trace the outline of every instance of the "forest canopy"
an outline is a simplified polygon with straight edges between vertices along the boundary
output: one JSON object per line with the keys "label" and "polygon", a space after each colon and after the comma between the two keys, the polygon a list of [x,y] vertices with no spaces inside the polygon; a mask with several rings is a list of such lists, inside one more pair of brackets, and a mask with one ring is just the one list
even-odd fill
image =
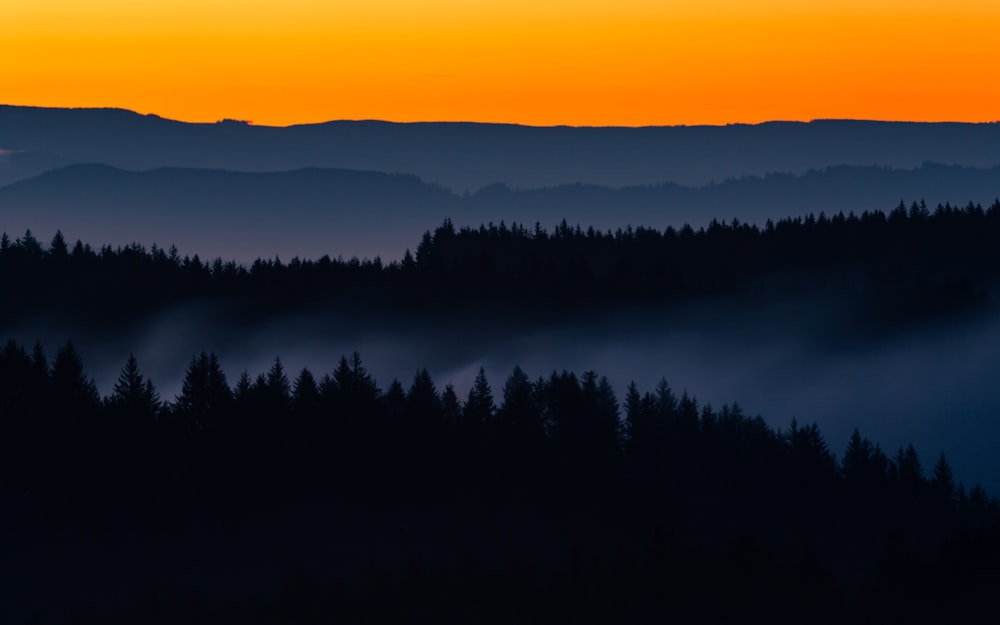
{"label": "forest canopy", "polygon": [[448,221],[424,235],[412,254],[408,249],[400,261],[384,263],[378,258],[260,259],[248,266],[221,259],[203,260],[197,255],[180,255],[175,248],[133,246],[92,248],[79,240],[71,246],[58,232],[47,246],[29,232],[13,239],[5,233],[0,240],[0,283],[5,284],[5,304],[0,322],[9,324],[39,313],[58,313],[71,301],[75,318],[107,323],[133,319],[174,304],[208,298],[227,303],[245,315],[262,316],[320,306],[344,304],[373,311],[404,309],[417,313],[464,310],[516,310],[555,314],[585,306],[601,308],[649,304],[666,305],[726,294],[762,297],[830,292],[859,303],[861,313],[878,322],[895,323],[974,308],[986,302],[1000,268],[1000,200],[986,209],[979,205],[926,207],[922,204],[900,205],[889,212],[809,216],[756,225],[713,221],[707,228],[653,229],[636,226],[605,233],[564,223],[550,232],[538,226],[493,224],[457,229]]}
{"label": "forest canopy", "polygon": [[[1000,504],[980,487],[960,484],[944,456],[922,461],[912,446],[888,453],[856,431],[838,459],[815,426],[792,422],[778,431],[732,404],[716,409],[662,382],[644,391],[632,384],[620,399],[607,379],[594,372],[554,372],[534,379],[517,367],[496,387],[481,369],[467,396],[459,397],[451,385],[439,389],[425,369],[381,387],[357,353],[341,358],[332,373],[287,372],[278,358],[268,370],[229,381],[214,354],[193,355],[177,397],[162,399],[133,356],[125,362],[112,393],[100,398],[71,342],[49,359],[40,344],[30,350],[10,340],[0,351],[0,495],[10,511],[1,526],[13,563],[44,554],[52,531],[71,545],[97,533],[107,544],[148,553],[154,544],[239,551],[244,562],[279,547],[295,565],[295,600],[259,599],[255,610],[279,623],[309,606],[353,620],[404,620],[413,608],[437,622],[508,621],[525,611],[544,621],[575,622],[592,612],[647,620],[695,618],[699,623],[766,613],[773,622],[858,620],[863,613],[927,621],[987,606],[1000,562]],[[202,617],[239,622],[245,594],[203,579],[200,587],[222,602],[197,605]],[[131,597],[113,609],[140,620],[191,609],[187,600],[158,598]],[[157,556],[131,561],[130,578],[184,577],[177,562]],[[90,573],[105,584],[121,584],[120,571],[97,561]],[[76,622],[99,622],[111,607],[96,602]]]}
{"label": "forest canopy", "polygon": [[[124,362],[111,392],[102,397],[71,341],[54,351],[10,339],[0,350],[0,545],[9,566],[0,570],[0,584],[15,601],[0,617],[18,622],[408,623],[610,622],[963,622],[992,609],[1000,577],[1000,503],[969,476],[955,476],[944,454],[921,458],[911,444],[891,451],[855,431],[842,452],[831,451],[817,425],[791,421],[779,429],[731,404],[714,407],[662,380],[652,388],[620,390],[598,372],[514,370],[492,381],[481,368],[467,393],[437,384],[425,367],[403,380],[378,381],[356,352],[339,358],[331,371],[288,371],[277,357],[267,369],[229,378],[215,353],[193,354],[176,395],[164,398],[133,355]],[[563,224],[553,230],[501,224],[459,229],[446,220],[396,262],[335,258],[259,260],[248,266],[136,245],[95,249],[57,234],[45,245],[32,234],[0,237],[1,329],[16,337],[36,318],[56,319],[98,341],[171,306],[207,301],[220,303],[227,325],[331,306],[350,307],[377,325],[387,317],[470,319],[485,334],[498,317],[526,327],[538,317],[625,307],[657,309],[718,297],[795,298],[824,294],[853,305],[863,323],[894,327],[989,306],[1000,268],[1000,205],[992,207],[901,205],[888,213],[807,217],[757,225],[713,222],[707,228],[592,230]]]}

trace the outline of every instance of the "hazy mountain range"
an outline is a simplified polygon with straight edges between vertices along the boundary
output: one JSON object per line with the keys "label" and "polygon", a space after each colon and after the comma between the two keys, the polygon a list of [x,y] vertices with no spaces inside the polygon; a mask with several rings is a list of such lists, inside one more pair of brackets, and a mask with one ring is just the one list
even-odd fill
{"label": "hazy mountain range", "polygon": [[876,165],[911,169],[926,161],[986,168],[1000,164],[1000,124],[912,123],[857,121],[772,122],[756,125],[645,127],[536,127],[496,124],[458,123],[391,123],[375,121],[341,121],[286,127],[261,127],[235,122],[208,124],[185,123],[118,109],[58,109],[0,106],[0,149],[22,152],[0,167],[0,185],[61,164],[98,162],[126,169],[182,167],[260,171],[286,170],[307,167],[342,168],[408,173],[460,192],[499,182],[522,188],[581,183],[615,186],[669,183],[700,185],[733,177],[780,172],[798,173],[838,165]]}
{"label": "hazy mountain range", "polygon": [[910,123],[855,121],[776,122],[754,125],[622,128],[533,127],[497,124],[342,121],[287,127],[260,127],[233,121],[210,124],[183,123],[117,109],[58,109],[0,106],[0,229],[16,236],[29,227],[44,239],[60,227],[68,237],[97,244],[176,243],[183,252],[248,260],[261,256],[398,256],[447,216],[460,225],[505,221],[550,226],[561,221],[604,229],[638,225],[702,225],[714,218],[757,222],[805,213],[886,210],[903,201],[991,203],[1000,193],[1000,124]]}
{"label": "hazy mountain range", "polygon": [[669,183],[651,186],[614,188],[579,184],[518,191],[500,183],[463,196],[410,175],[318,168],[262,173],[197,169],[165,168],[136,172],[92,164],[65,167],[0,188],[0,228],[14,236],[30,229],[46,241],[58,227],[71,241],[78,238],[94,244],[177,244],[182,252],[250,261],[257,257],[381,256],[387,259],[399,258],[405,248],[413,249],[422,233],[450,217],[458,226],[505,221],[551,228],[562,220],[605,230],[639,224],[661,228],[688,223],[699,227],[714,218],[756,222],[792,215],[890,209],[901,201],[925,200],[933,207],[938,202],[992,202],[1000,193],[1000,167],[978,169],[928,164],[911,170],[842,166],[797,175],[785,174],[744,177],[698,188]]}

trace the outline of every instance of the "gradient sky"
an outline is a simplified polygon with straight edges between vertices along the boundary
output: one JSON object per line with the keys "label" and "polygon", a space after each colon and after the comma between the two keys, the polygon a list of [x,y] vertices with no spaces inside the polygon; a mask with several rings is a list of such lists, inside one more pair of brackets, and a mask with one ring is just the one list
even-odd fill
{"label": "gradient sky", "polygon": [[335,119],[454,120],[584,125],[717,124],[785,119],[842,118],[985,121],[1000,119],[1000,1],[991,0],[684,0],[175,0],[0,0],[0,99],[1,103],[52,106],[116,106],[188,121],[213,121],[227,116],[275,126]]}

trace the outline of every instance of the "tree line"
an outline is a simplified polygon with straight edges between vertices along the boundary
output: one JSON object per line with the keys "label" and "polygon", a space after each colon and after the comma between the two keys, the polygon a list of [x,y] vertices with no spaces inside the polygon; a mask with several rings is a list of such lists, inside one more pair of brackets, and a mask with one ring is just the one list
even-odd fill
{"label": "tree line", "polygon": [[[482,368],[463,398],[449,385],[439,388],[425,368],[408,381],[379,385],[357,353],[341,357],[332,373],[287,372],[280,359],[254,377],[245,371],[232,385],[215,354],[192,356],[178,396],[165,400],[130,356],[109,395],[101,397],[72,344],[63,345],[50,361],[40,344],[30,350],[11,340],[0,351],[0,491],[6,511],[0,530],[10,562],[29,562],[40,553],[100,538],[108,547],[156,553],[151,545],[228,547],[245,559],[260,553],[259,571],[278,569],[284,577],[260,597],[202,579],[199,594],[142,592],[109,606],[95,603],[72,613],[73,622],[192,622],[513,622],[713,622],[766,616],[771,622],[866,622],[959,620],[991,607],[1000,572],[1000,504],[980,487],[958,483],[943,453],[926,465],[911,445],[890,454],[856,432],[837,459],[814,424],[774,428],[734,404],[714,408],[662,381],[652,390],[630,386],[620,399],[607,379],[596,373],[555,372],[533,379],[518,367],[495,389]],[[150,557],[136,561],[127,579],[183,576],[183,565]],[[95,560],[91,574],[122,582]],[[41,594],[62,602],[55,586]]]}
{"label": "tree line", "polygon": [[759,225],[714,220],[703,229],[630,227],[607,233],[562,223],[552,230],[505,223],[458,228],[449,220],[423,236],[412,254],[408,249],[401,260],[385,263],[379,258],[259,259],[248,266],[219,258],[207,261],[156,246],[92,247],[79,241],[70,246],[60,232],[45,246],[30,231],[14,239],[0,236],[0,282],[6,286],[0,321],[9,323],[43,313],[58,313],[71,301],[76,319],[115,324],[179,302],[213,298],[230,304],[235,315],[262,316],[316,305],[341,304],[385,311],[403,307],[415,313],[477,309],[559,314],[584,304],[599,307],[677,302],[723,294],[815,293],[823,290],[859,301],[874,320],[895,323],[967,309],[986,303],[990,283],[1000,272],[1000,200],[988,207],[939,205],[931,211],[924,203],[900,204],[894,210],[791,218]]}

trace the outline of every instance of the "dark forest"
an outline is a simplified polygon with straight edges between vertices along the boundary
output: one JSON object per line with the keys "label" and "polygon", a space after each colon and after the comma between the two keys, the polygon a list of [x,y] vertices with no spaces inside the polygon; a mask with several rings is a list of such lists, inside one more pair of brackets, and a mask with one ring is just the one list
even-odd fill
{"label": "dark forest", "polygon": [[[423,367],[409,379],[379,384],[358,353],[331,356],[330,371],[287,371],[279,358],[266,370],[229,378],[215,353],[193,354],[177,396],[162,398],[135,358],[127,359],[111,392],[102,397],[72,342],[57,346],[10,341],[0,351],[0,586],[0,623],[469,623],[969,622],[991,610],[1000,578],[1000,503],[969,475],[954,475],[945,454],[920,458],[912,446],[885,450],[856,430],[844,450],[831,450],[817,425],[792,422],[778,429],[732,403],[716,408],[681,390],[683,379],[620,392],[599,372],[526,372],[519,367],[492,381],[482,369],[467,394],[437,384]],[[249,266],[139,246],[94,249],[56,236],[46,245],[30,234],[0,239],[1,328],[43,316],[76,320],[105,333],[182,301],[222,302],[235,324],[343,303],[371,318],[477,316],[487,334],[494,319],[556,318],[573,310],[671,306],[726,294],[757,299],[827,293],[850,303],[853,329],[874,333],[991,308],[1000,265],[1000,201],[988,208],[903,204],[888,213],[807,217],[756,225],[714,222],[706,228],[597,230],[562,225],[553,231],[513,224],[458,229],[445,221],[399,261],[324,259],[260,260]]]}
{"label": "dark forest", "polygon": [[4,584],[22,609],[42,610],[47,622],[715,622],[765,618],[770,622],[939,622],[979,613],[991,604],[1000,564],[1000,505],[981,488],[959,484],[944,456],[921,460],[911,447],[888,453],[857,433],[837,460],[815,425],[791,424],[777,432],[734,404],[715,409],[662,383],[645,392],[632,385],[621,401],[598,373],[556,372],[533,381],[518,367],[495,392],[483,371],[464,400],[449,386],[439,390],[425,370],[380,389],[357,353],[342,358],[332,374],[286,373],[280,360],[254,378],[244,374],[231,387],[214,355],[192,357],[180,396],[165,403],[131,358],[110,395],[101,399],[71,344],[61,347],[50,363],[40,345],[30,351],[11,341],[0,353],[3,526],[8,567]]}
{"label": "dark forest", "polygon": [[713,221],[707,228],[630,228],[607,233],[562,224],[553,231],[516,224],[457,229],[448,221],[424,235],[413,253],[408,250],[400,261],[384,262],[380,259],[260,259],[248,266],[221,259],[206,261],[195,255],[181,257],[175,248],[133,246],[95,249],[78,241],[71,247],[58,232],[48,246],[29,232],[15,239],[5,234],[0,241],[0,281],[6,289],[0,323],[7,325],[38,314],[62,315],[70,306],[74,319],[114,325],[184,301],[217,300],[231,306],[232,315],[244,320],[339,303],[370,313],[387,314],[403,308],[411,315],[470,312],[556,316],[581,307],[612,308],[634,305],[668,305],[729,293],[761,298],[828,292],[856,303],[862,322],[897,324],[985,304],[1000,267],[1000,203],[988,207],[940,205],[932,210],[922,204],[900,205],[890,212],[809,216],[756,225]]}

